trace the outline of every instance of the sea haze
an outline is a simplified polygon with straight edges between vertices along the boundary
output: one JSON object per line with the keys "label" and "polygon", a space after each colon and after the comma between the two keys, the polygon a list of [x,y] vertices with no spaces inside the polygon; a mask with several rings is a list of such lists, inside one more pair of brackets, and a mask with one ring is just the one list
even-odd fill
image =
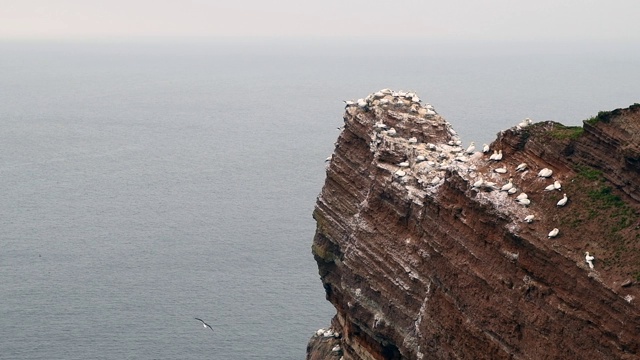
{"label": "sea haze", "polygon": [[[414,90],[449,120],[465,141],[490,142],[497,132],[528,117],[577,125],[597,112],[640,102],[640,57],[627,46],[535,46],[405,43],[247,42],[222,42],[97,44],[83,43],[0,43],[0,245],[0,348],[4,359],[303,359],[308,338],[320,327],[327,326],[334,312],[325,297],[310,248],[315,226],[311,213],[324,179],[324,159],[331,153],[342,122],[343,100],[361,97],[381,88]],[[213,333],[193,318],[201,318],[213,326]]]}

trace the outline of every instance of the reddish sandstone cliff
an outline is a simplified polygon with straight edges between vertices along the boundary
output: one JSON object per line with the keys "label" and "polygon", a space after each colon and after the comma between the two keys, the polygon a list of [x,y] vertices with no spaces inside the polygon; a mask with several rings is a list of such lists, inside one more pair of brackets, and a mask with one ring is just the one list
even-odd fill
{"label": "reddish sandstone cliff", "polygon": [[[640,105],[599,115],[577,128],[549,122],[514,127],[499,134],[489,153],[465,154],[452,127],[428,105],[424,106],[415,94],[381,92],[346,107],[344,127],[327,170],[327,178],[313,213],[318,225],[312,248],[328,298],[338,312],[330,324],[335,336],[313,335],[308,348],[308,359],[601,359],[640,359],[640,225],[638,221],[640,193]],[[531,203],[525,206],[514,199],[524,191]],[[511,177],[516,192],[499,191]],[[554,171],[550,178],[538,177],[538,172],[545,167]],[[592,270],[584,259],[586,250],[595,256]],[[489,161],[490,154],[502,149],[503,160]],[[543,191],[556,179],[562,185],[560,190]],[[570,200],[563,208],[556,205],[565,192]],[[556,238],[547,237],[552,228],[560,229]],[[521,162],[527,164],[526,171],[514,171]],[[535,215],[532,223],[522,221],[528,215]],[[493,171],[504,167],[506,174]]]}

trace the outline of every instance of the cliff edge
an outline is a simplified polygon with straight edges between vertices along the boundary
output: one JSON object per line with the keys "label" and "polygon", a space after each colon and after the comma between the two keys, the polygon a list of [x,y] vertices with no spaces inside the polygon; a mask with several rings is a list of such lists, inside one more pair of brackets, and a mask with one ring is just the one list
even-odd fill
{"label": "cliff edge", "polygon": [[327,177],[313,215],[318,224],[312,248],[327,297],[337,311],[328,329],[320,329],[309,341],[307,359],[640,359],[640,105],[600,113],[579,127],[567,127],[555,122],[525,122],[501,132],[487,150],[463,147],[453,127],[428,104],[423,103],[416,94],[384,89],[356,102],[346,103],[343,128],[327,168]]}

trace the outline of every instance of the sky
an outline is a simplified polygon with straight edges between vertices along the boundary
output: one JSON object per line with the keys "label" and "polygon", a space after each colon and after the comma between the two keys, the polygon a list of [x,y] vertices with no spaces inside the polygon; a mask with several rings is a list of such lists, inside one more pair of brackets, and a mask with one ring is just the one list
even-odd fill
{"label": "sky", "polygon": [[330,0],[312,1],[290,0],[10,0],[0,0],[0,40],[71,39],[197,38],[256,38],[261,37],[296,38],[311,38],[409,37],[437,40],[555,41],[640,41],[639,0],[538,0],[534,1],[508,0]]}

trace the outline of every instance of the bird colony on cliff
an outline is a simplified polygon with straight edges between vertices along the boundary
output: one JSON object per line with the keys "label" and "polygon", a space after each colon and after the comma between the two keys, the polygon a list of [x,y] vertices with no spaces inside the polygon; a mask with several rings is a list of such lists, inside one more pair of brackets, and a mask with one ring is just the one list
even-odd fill
{"label": "bird colony on cliff", "polygon": [[[547,168],[536,169],[534,164],[521,163],[512,168],[508,165],[493,166],[506,163],[502,160],[508,155],[508,149],[497,148],[499,144],[493,150],[491,145],[483,144],[481,151],[476,151],[475,142],[471,141],[466,149],[462,147],[462,142],[457,133],[447,121],[440,117],[431,104],[424,104],[414,91],[393,91],[389,89],[383,89],[360,99],[345,101],[345,127],[348,117],[365,117],[372,114],[376,121],[372,126],[370,149],[377,158],[384,157],[384,147],[404,148],[406,157],[395,163],[379,162],[379,166],[385,167],[397,183],[404,186],[411,197],[419,201],[428,193],[435,194],[439,186],[445,182],[448,176],[455,173],[467,181],[478,196],[491,203],[499,210],[512,213],[525,224],[533,224],[535,219],[540,222],[534,213],[537,206],[526,193],[519,190],[526,186],[530,189],[540,182],[550,178],[553,182],[545,186],[540,184],[540,192],[553,192],[562,190],[560,179],[553,179],[554,170]],[[408,121],[433,127],[440,138],[422,138],[418,135],[401,133],[403,123]],[[515,131],[522,131],[533,124],[532,119],[527,118],[511,129]],[[540,234],[541,239],[557,238],[561,233],[559,229],[554,227],[551,231]],[[568,203],[567,193],[557,201],[558,211]],[[510,200],[511,196],[519,192],[519,195]],[[593,264],[588,262],[591,269]]]}

